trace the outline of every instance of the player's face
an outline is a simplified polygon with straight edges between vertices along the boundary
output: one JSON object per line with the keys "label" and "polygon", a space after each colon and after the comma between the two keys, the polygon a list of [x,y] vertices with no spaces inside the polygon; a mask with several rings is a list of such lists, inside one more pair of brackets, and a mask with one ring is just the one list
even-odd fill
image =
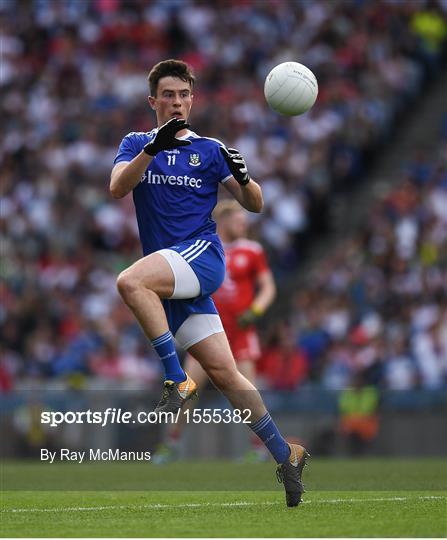
{"label": "player's face", "polygon": [[238,211],[232,213],[226,218],[222,224],[225,232],[224,236],[226,236],[229,241],[233,241],[246,236],[248,231],[248,223],[246,213],[243,211]]}
{"label": "player's face", "polygon": [[187,120],[191,109],[193,97],[189,83],[175,77],[168,76],[159,79],[156,96],[148,96],[149,104],[156,113],[158,126],[162,125],[173,118],[177,118]]}

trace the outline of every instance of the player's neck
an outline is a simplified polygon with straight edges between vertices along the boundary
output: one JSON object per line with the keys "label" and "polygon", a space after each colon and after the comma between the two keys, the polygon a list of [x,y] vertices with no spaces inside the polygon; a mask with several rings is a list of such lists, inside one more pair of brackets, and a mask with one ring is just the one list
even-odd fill
{"label": "player's neck", "polygon": [[181,130],[181,131],[177,133],[177,138],[182,139],[186,138],[191,135],[192,132],[190,130],[186,129],[185,130]]}

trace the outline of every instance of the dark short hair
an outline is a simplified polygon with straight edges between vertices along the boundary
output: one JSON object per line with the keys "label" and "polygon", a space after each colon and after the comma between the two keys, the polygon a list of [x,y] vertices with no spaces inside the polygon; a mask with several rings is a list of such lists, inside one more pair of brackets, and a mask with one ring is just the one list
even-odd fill
{"label": "dark short hair", "polygon": [[178,78],[189,83],[193,90],[195,79],[191,66],[181,60],[169,59],[158,63],[153,67],[149,73],[148,78],[150,93],[151,96],[156,96],[158,83],[161,78],[169,76]]}

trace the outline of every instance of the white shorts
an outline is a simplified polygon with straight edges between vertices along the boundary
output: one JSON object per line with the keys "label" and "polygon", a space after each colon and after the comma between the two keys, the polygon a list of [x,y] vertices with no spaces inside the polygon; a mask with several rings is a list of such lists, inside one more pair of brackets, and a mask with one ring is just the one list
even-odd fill
{"label": "white shorts", "polygon": [[186,350],[195,344],[212,335],[224,331],[220,316],[216,314],[191,314],[180,327],[176,333],[175,338],[178,344],[182,349]]}
{"label": "white shorts", "polygon": [[[175,338],[179,346],[185,350],[213,334],[224,331],[222,323],[219,315],[211,313],[193,313],[188,316],[175,333]],[[165,258],[170,266],[174,275],[174,291],[169,300],[177,300],[192,299],[199,296],[201,287],[198,278],[191,267],[180,254],[173,250],[169,249],[163,249],[156,252]]]}
{"label": "white shorts", "polygon": [[174,276],[174,291],[170,299],[189,299],[196,298],[200,293],[200,284],[198,279],[192,268],[180,254],[173,250],[169,249],[163,249],[156,252],[164,257],[170,266]]}

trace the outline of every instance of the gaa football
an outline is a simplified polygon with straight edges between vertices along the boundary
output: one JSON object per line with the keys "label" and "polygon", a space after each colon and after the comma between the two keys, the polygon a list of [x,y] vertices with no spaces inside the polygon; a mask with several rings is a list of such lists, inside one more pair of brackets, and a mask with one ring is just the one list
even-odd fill
{"label": "gaa football", "polygon": [[293,116],[302,114],[310,109],[315,103],[318,93],[318,84],[315,76],[311,70],[302,64],[295,62],[284,62],[273,68],[267,76],[264,85],[264,94],[267,102],[273,110],[283,115]]}

